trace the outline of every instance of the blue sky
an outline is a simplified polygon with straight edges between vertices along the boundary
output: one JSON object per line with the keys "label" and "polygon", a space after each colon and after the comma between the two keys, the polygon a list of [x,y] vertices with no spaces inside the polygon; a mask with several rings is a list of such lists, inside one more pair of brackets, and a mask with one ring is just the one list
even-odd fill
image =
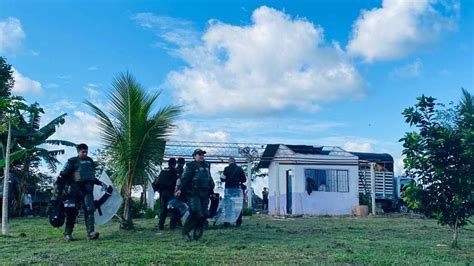
{"label": "blue sky", "polygon": [[351,151],[388,152],[397,160],[397,173],[401,172],[401,145],[398,141],[408,129],[401,114],[405,107],[413,105],[416,97],[424,93],[435,97],[445,103],[459,100],[462,86],[472,93],[474,82],[473,26],[473,1],[429,0],[342,1],[108,1],[0,1],[0,52],[15,69],[16,85],[15,92],[30,101],[38,101],[46,112],[43,123],[67,111],[67,121],[54,137],[100,146],[94,118],[83,102],[87,99],[106,107],[105,93],[115,75],[122,71],[130,71],[147,90],[163,90],[160,103],[183,104],[187,108],[177,123],[178,127],[172,138],[178,140],[303,144],[339,146]]}

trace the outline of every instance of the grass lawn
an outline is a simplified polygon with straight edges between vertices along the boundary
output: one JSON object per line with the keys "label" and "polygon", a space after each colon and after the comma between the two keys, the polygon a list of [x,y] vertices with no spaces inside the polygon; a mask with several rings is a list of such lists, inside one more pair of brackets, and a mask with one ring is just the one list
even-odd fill
{"label": "grass lawn", "polygon": [[445,263],[454,264],[474,264],[474,225],[467,226],[460,233],[460,249],[451,249],[448,245],[452,237],[446,227],[438,226],[435,220],[423,219],[393,215],[374,218],[336,217],[313,217],[277,219],[264,215],[256,215],[244,218],[244,223],[241,228],[224,229],[221,225],[211,226],[200,241],[184,242],[179,231],[159,231],[155,230],[157,221],[152,219],[135,219],[135,231],[120,231],[116,222],[111,222],[106,225],[96,227],[101,234],[98,241],[87,241],[85,234],[85,227],[81,219],[74,232],[75,242],[65,242],[62,236],[63,228],[57,229],[51,227],[45,218],[12,219],[10,229],[11,236],[7,238],[0,238],[0,264],[11,263],[27,264],[32,263],[62,263],[107,264],[118,263],[147,264],[153,263],[176,264],[259,264],[276,263],[280,264],[305,263],[322,263],[433,264]]}

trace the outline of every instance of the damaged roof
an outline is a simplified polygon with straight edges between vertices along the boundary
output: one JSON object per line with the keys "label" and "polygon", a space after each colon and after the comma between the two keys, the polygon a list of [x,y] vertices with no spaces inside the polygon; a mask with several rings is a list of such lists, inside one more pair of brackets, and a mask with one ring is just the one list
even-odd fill
{"label": "damaged roof", "polygon": [[310,154],[329,155],[330,151],[324,150],[323,151],[323,146],[300,145],[273,144],[268,144],[262,155],[261,160],[258,165],[257,167],[260,168],[268,168],[276,153],[280,145],[283,145],[287,147],[292,151],[295,153],[304,154]]}

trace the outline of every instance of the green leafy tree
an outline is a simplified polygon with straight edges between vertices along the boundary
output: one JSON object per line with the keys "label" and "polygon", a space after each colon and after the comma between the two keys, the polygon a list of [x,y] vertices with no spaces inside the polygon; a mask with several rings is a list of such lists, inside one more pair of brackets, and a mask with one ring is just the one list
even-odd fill
{"label": "green leafy tree", "polygon": [[4,158],[1,163],[3,167],[4,171],[3,193],[2,210],[2,235],[7,236],[9,232],[8,221],[9,210],[8,207],[8,199],[9,195],[8,182],[10,178],[10,165],[12,161],[22,158],[26,154],[26,150],[20,150],[10,154],[12,125],[18,124],[19,118],[17,115],[20,111],[28,108],[23,98],[19,97],[2,97],[0,100],[0,109],[2,112],[2,122],[0,125],[0,132],[7,131],[7,139],[5,147],[2,142],[2,151],[4,151]]}
{"label": "green leafy tree", "polygon": [[[408,173],[417,179],[423,189],[423,193],[417,192],[414,188],[410,196],[413,200],[409,204],[420,207],[421,202],[425,204],[422,208],[433,211],[440,225],[447,225],[453,230],[453,246],[457,246],[459,228],[467,224],[470,216],[469,200],[471,196],[474,171],[472,161],[473,138],[472,96],[463,89],[464,99],[454,110],[459,116],[442,116],[445,110],[437,110],[442,106],[435,103],[436,98],[423,96],[417,98],[418,101],[414,107],[406,108],[403,113],[407,123],[418,128],[418,131],[409,132],[400,140],[403,144],[404,164]],[[426,196],[425,200],[416,197],[416,194]],[[453,121],[445,121],[446,117],[452,117]]]}
{"label": "green leafy tree", "polygon": [[13,89],[14,83],[12,66],[7,63],[5,58],[0,56],[0,97],[9,97],[11,94],[11,90]]}
{"label": "green leafy tree", "polygon": [[96,165],[96,178],[100,178],[101,174],[105,171],[105,172],[108,176],[112,176],[114,172],[111,161],[112,159],[110,156],[110,152],[106,149],[96,149],[92,154],[91,158],[93,158]]}
{"label": "green leafy tree", "polygon": [[133,227],[131,211],[132,191],[133,186],[143,185],[154,177],[157,165],[162,161],[166,138],[174,126],[173,121],[180,113],[180,107],[171,105],[160,108],[155,112],[153,112],[160,93],[148,94],[129,72],[120,74],[113,82],[112,87],[108,94],[110,101],[111,111],[107,113],[89,101],[86,102],[97,116],[99,126],[102,130],[101,139],[106,149],[110,152],[111,162],[115,171],[112,176],[113,181],[123,190],[125,200],[125,204],[121,228],[128,229]]}
{"label": "green leafy tree", "polygon": [[70,146],[75,144],[62,140],[48,140],[48,138],[56,132],[56,128],[65,122],[66,113],[54,119],[45,126],[40,127],[40,117],[44,112],[42,108],[36,103],[28,105],[22,97],[12,96],[11,93],[15,82],[11,65],[7,64],[4,58],[0,56],[0,148],[1,152],[0,157],[0,168],[9,169],[11,164],[14,167],[16,174],[20,179],[20,191],[18,201],[21,208],[22,195],[26,184],[30,184],[30,187],[36,188],[39,184],[43,184],[49,180],[50,176],[40,173],[38,169],[42,160],[47,163],[51,171],[55,172],[57,163],[56,156],[64,153],[64,150],[47,150],[41,146],[45,144],[64,145]]}
{"label": "green leafy tree", "polygon": [[[57,156],[65,153],[63,149],[48,150],[44,146],[45,144],[54,145],[75,146],[74,143],[64,140],[48,140],[55,133],[57,128],[65,123],[66,114],[60,115],[42,127],[40,127],[41,114],[45,114],[43,110],[37,103],[30,105],[27,112],[19,116],[19,122],[12,134],[15,144],[14,149],[26,150],[26,156],[16,164],[17,168],[21,169],[19,173],[20,191],[20,196],[24,193],[26,188],[26,184],[35,189],[40,182],[30,182],[46,176],[39,174],[38,167],[44,161],[52,173],[56,172],[58,163]],[[20,206],[22,206],[22,196],[18,201]],[[21,208],[19,208],[20,213],[21,215]]]}

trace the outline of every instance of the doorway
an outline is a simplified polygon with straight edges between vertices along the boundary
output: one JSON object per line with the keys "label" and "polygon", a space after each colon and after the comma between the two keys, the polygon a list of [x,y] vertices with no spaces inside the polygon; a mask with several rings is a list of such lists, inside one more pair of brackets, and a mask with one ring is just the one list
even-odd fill
{"label": "doorway", "polygon": [[287,170],[286,173],[286,206],[287,214],[292,214],[292,175],[292,170]]}

